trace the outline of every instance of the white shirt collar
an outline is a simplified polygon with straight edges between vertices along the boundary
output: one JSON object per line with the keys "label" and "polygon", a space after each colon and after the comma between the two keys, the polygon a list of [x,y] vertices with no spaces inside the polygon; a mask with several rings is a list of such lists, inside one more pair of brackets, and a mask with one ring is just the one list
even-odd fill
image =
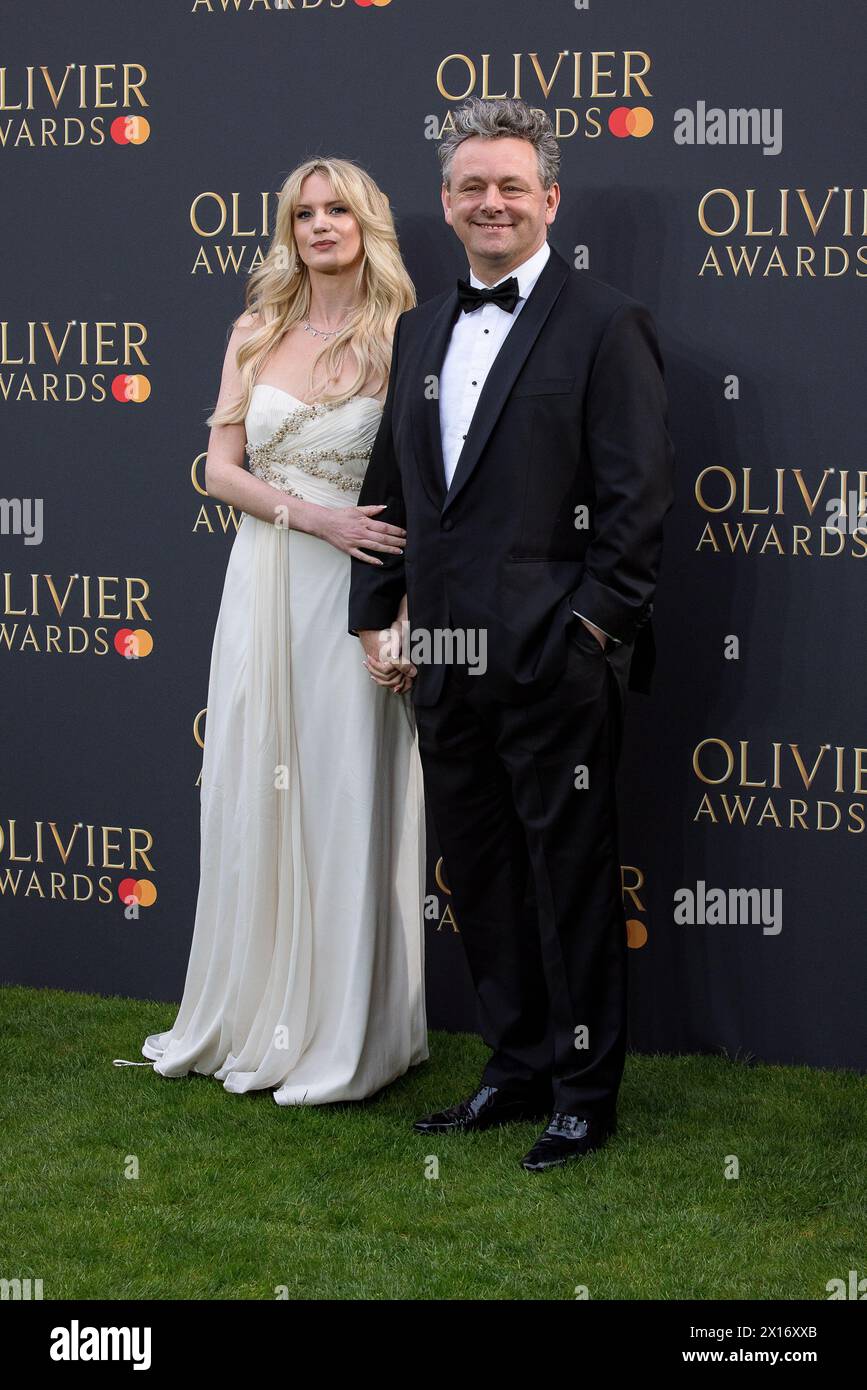
{"label": "white shirt collar", "polygon": [[[540,274],[550,255],[550,247],[546,239],[534,255],[495,282],[495,285],[513,276],[517,277],[520,297],[526,299],[534,286]],[[478,288],[487,288],[484,283],[470,270],[469,283]]]}

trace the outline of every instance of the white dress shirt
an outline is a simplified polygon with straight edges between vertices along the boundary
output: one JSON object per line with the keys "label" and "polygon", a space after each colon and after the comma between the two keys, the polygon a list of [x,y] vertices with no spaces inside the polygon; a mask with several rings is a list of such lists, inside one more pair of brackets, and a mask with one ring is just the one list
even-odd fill
{"label": "white dress shirt", "polygon": [[[446,488],[450,487],[479,398],[489,371],[551,254],[547,239],[530,258],[493,283],[498,284],[514,275],[518,279],[519,299],[512,314],[492,302],[470,312],[461,311],[452,329],[439,379],[439,413]],[[469,283],[478,288],[488,288],[470,269]],[[611,642],[618,641],[605,632]]]}

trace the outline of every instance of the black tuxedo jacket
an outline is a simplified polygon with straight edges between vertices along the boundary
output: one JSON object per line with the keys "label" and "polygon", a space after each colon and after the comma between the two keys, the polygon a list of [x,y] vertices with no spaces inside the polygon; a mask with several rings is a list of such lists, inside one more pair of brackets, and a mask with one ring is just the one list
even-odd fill
{"label": "black tuxedo jacket", "polygon": [[[420,629],[487,629],[487,671],[475,677],[494,699],[519,704],[552,683],[566,666],[568,628],[575,610],[615,638],[633,646],[629,688],[649,691],[655,651],[650,617],[662,545],[663,520],[673,501],[673,456],[662,362],[652,317],[643,305],[604,283],[572,269],[554,248],[489,371],[448,492],[445,486],[437,385],[453,323],[460,312],[456,287],[401,315],[396,326],[389,386],[358,504],[388,503],[375,517],[407,528],[407,544],[402,556],[382,556],[382,568],[352,558],[348,631],[389,628],[406,590],[412,635]],[[432,663],[419,665],[412,696],[418,706],[438,703],[447,667]],[[576,526],[576,509],[589,509],[589,525]]]}

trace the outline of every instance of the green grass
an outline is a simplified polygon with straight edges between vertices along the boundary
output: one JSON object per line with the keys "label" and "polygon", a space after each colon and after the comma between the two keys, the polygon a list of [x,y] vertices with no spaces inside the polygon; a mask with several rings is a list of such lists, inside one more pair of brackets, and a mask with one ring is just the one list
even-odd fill
{"label": "green grass", "polygon": [[[113,1057],[137,1058],[145,1034],[172,1026],[174,1006],[45,990],[0,989],[3,1034],[2,1167],[5,1201],[0,1276],[41,1278],[48,1298],[274,1298],[276,1286],[287,1286],[290,1299],[572,1299],[579,1284],[595,1299],[825,1299],[828,1279],[867,1273],[864,1179],[867,1087],[859,1074],[747,1064],[722,1058],[630,1055],[621,1092],[618,1134],[605,1149],[562,1170],[528,1175],[518,1164],[541,1126],[525,1123],[478,1135],[429,1138],[411,1132],[412,1119],[472,1091],[488,1052],[475,1036],[431,1033],[431,1060],[374,1099],[358,1104],[283,1108],[267,1092],[234,1096],[209,1076],[166,1080],[147,1068],[114,1068]],[[727,1154],[740,1160],[739,1180],[723,1177]],[[439,1158],[439,1178],[424,1177],[429,1154]],[[128,1154],[138,1159],[139,1178],[124,1177]]]}

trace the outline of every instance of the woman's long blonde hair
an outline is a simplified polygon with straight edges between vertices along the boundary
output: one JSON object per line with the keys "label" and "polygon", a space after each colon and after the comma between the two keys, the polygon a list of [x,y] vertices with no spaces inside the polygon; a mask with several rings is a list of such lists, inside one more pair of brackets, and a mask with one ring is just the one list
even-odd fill
{"label": "woman's long blonde hair", "polygon": [[[258,369],[285,332],[310,312],[310,280],[308,270],[298,253],[293,230],[294,216],[304,180],[312,173],[320,173],[330,181],[336,202],[345,203],[359,223],[363,253],[359,274],[360,303],[335,337],[314,357],[306,397],[338,403],[354,396],[368,379],[384,385],[389,373],[394,329],[399,315],[416,304],[415,290],[401,258],[389,200],[368,173],[352,160],[332,157],[314,157],[292,170],[280,189],[273,238],[262,264],[250,275],[245,294],[245,309],[258,313],[259,325],[240,346],[237,355],[242,394],[236,403],[214,411],[206,421],[209,426],[242,422],[248,412]],[[351,347],[359,370],[346,389],[334,396],[325,396],[326,386],[313,393],[312,380],[318,362],[324,357],[328,384],[338,380],[346,352]]]}

